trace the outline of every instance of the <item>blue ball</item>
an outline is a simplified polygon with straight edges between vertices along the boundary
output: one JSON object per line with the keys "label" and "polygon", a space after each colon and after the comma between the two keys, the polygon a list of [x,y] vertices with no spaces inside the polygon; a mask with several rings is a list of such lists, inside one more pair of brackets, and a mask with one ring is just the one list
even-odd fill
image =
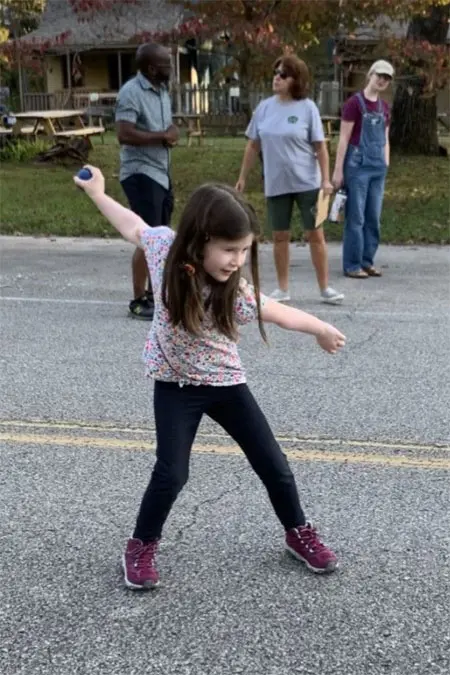
{"label": "blue ball", "polygon": [[84,168],[80,170],[78,174],[78,178],[82,180],[88,180],[92,178],[92,173],[89,169],[85,168]]}

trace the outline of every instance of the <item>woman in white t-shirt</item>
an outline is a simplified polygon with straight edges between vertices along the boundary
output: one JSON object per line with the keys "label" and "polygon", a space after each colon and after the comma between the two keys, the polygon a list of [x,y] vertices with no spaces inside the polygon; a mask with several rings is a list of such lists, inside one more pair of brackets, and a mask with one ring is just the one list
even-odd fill
{"label": "woman in white t-shirt", "polygon": [[273,299],[283,302],[290,301],[289,282],[289,255],[290,231],[294,202],[299,208],[321,294],[322,301],[332,304],[340,303],[345,296],[329,286],[327,247],[322,227],[315,228],[315,212],[320,187],[328,195],[334,191],[329,179],[329,159],[320,116],[317,106],[306,94],[309,82],[309,73],[306,63],[294,56],[287,56],[277,59],[274,68],[273,86],[274,96],[264,100],[257,106],[246,132],[248,140],[236,189],[244,191],[247,177],[258,156],[262,151],[264,170],[264,191],[266,199],[269,225],[273,233],[274,257],[279,287],[270,295]]}

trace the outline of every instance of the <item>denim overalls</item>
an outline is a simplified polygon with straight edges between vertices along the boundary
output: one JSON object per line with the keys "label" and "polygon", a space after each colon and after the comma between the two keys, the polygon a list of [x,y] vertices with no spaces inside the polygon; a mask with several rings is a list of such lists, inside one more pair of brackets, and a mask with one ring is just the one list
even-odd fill
{"label": "denim overalls", "polygon": [[344,183],[347,193],[343,247],[343,263],[344,273],[355,272],[363,268],[373,267],[373,260],[379,244],[380,220],[387,167],[385,157],[386,127],[382,101],[378,99],[378,111],[368,112],[363,96],[359,92],[357,96],[361,109],[362,115],[361,138],[358,146],[349,145],[344,164]]}

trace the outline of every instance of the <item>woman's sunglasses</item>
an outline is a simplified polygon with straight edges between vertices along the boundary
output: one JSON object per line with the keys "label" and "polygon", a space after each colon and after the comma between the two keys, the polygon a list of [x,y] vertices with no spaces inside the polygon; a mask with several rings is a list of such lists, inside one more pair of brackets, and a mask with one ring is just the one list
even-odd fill
{"label": "woman's sunglasses", "polygon": [[273,75],[276,76],[278,75],[281,79],[286,80],[289,76],[286,72],[278,68],[273,70]]}

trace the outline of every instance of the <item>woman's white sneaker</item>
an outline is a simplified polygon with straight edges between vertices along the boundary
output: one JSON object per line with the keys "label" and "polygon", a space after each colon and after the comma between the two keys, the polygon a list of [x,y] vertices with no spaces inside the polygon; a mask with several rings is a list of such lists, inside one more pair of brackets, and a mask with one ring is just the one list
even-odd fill
{"label": "woman's white sneaker", "polygon": [[278,288],[272,292],[269,297],[274,300],[278,302],[286,302],[290,301],[291,297],[290,296],[289,291],[284,291]]}
{"label": "woman's white sneaker", "polygon": [[343,300],[345,296],[334,289],[329,287],[321,291],[321,298],[322,302],[329,304],[340,304]]}

